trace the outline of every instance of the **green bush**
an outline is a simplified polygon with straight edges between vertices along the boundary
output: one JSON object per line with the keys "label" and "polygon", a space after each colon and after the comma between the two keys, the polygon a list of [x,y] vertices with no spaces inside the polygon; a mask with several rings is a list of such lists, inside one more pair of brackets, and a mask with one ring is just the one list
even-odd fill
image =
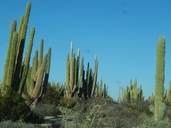
{"label": "green bush", "polygon": [[72,98],[61,98],[59,102],[60,106],[69,108],[73,108],[76,104],[76,100]]}
{"label": "green bush", "polygon": [[25,99],[22,98],[19,94],[12,90],[8,89],[7,93],[3,95],[1,93],[0,96],[0,121],[9,120],[13,121],[17,121],[21,120],[20,121],[36,123],[39,122],[43,122],[43,120],[44,120],[42,116],[40,116],[37,114],[31,111],[29,106],[25,103]]}
{"label": "green bush", "polygon": [[24,122],[19,121],[15,122],[14,122],[10,120],[8,120],[0,122],[0,127],[3,128],[39,128],[39,126],[35,126],[34,124],[28,124]]}
{"label": "green bush", "polygon": [[43,98],[42,103],[45,103],[52,104],[57,106],[59,104],[59,100],[60,100],[62,96],[63,98],[63,93],[59,92],[55,87],[48,84],[46,93],[44,99]]}
{"label": "green bush", "polygon": [[0,117],[0,121],[5,120],[10,120],[14,121],[21,120],[25,120],[30,112],[30,109],[25,102],[25,100],[15,92],[9,89],[8,89],[7,93],[4,95],[0,95],[0,112],[1,110]]}
{"label": "green bush", "polygon": [[147,119],[149,120],[145,120],[144,123],[139,126],[133,128],[171,128],[171,123],[164,120],[160,121],[156,121],[153,119]]}
{"label": "green bush", "polygon": [[32,108],[32,112],[33,111],[39,115],[44,116],[56,116],[62,113],[60,111],[55,105],[47,104],[43,104],[41,103],[39,104],[34,108]]}

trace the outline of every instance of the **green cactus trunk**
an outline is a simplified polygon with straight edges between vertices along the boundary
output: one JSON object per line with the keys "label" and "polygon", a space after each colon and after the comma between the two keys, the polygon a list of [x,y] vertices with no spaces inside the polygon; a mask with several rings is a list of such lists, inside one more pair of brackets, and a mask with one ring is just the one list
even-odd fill
{"label": "green cactus trunk", "polygon": [[[43,95],[45,94],[49,76],[50,66],[51,48],[49,48],[48,56],[47,53],[44,58],[43,60],[43,40],[41,40],[40,47],[40,57],[38,62],[38,51],[35,52],[35,56],[33,59],[33,65],[34,66],[30,67],[30,58],[32,50],[34,36],[35,32],[35,28],[33,27],[31,28],[30,37],[28,44],[27,51],[26,49],[26,54],[23,61],[22,62],[26,37],[27,29],[29,18],[31,8],[31,4],[29,1],[26,6],[26,10],[25,14],[21,17],[18,31],[16,31],[16,20],[12,20],[10,31],[10,35],[7,54],[6,61],[4,68],[4,73],[1,90],[0,90],[2,94],[5,94],[8,88],[13,90],[17,92],[22,96],[25,98],[31,97],[31,95],[33,99],[37,99]],[[43,79],[45,73],[45,78],[43,82]]]}
{"label": "green cactus trunk", "polygon": [[154,105],[155,103],[154,118],[155,120],[159,120],[163,119],[163,111],[165,110],[164,107],[165,109],[165,104],[163,104],[164,92],[164,83],[165,75],[164,77],[165,61],[165,38],[164,36],[160,36],[158,39],[157,52],[156,50],[157,55],[156,66],[156,79],[155,92],[155,96]]}
{"label": "green cactus trunk", "polygon": [[[1,93],[4,94],[5,94],[5,91],[8,86],[12,86],[11,85],[7,85],[7,77],[11,77],[9,75],[11,74],[8,74],[8,70],[10,62],[10,56],[12,51],[11,48],[12,50],[13,40],[12,42],[13,38],[13,34],[16,30],[16,20],[12,20],[10,31],[10,38],[8,44],[8,49],[6,58],[6,62],[4,66],[4,73],[2,82]],[[14,64],[12,67],[14,68]],[[10,83],[9,81],[8,83]],[[11,75],[12,77],[12,74]]]}

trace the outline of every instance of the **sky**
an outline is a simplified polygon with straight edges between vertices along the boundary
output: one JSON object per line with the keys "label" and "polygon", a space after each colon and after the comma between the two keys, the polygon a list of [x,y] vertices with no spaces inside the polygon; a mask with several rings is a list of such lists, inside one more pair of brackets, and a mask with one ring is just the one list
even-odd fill
{"label": "sky", "polygon": [[[171,34],[171,1],[169,0],[40,0],[42,1],[34,0],[30,0],[32,5],[25,47],[27,47],[28,40],[31,27],[35,27],[36,31],[34,39],[34,44],[32,52],[32,58],[34,55],[34,51],[39,48],[40,40],[44,38],[44,53],[47,53],[49,47],[52,47],[52,52],[50,76],[49,80],[58,81],[62,83],[65,83],[66,63],[66,56],[70,51],[70,44],[72,40],[74,43],[74,52],[76,52],[79,47],[81,51],[81,57],[84,57],[85,61],[85,69],[88,62],[90,63],[90,67],[94,69],[94,60],[96,53],[98,56],[99,65],[98,74],[98,81],[102,77],[103,80],[108,86],[109,95],[116,101],[118,97],[118,88],[126,88],[130,83],[130,79],[137,79],[138,87],[141,85],[144,92],[145,99],[153,94],[155,90],[156,58],[156,49],[158,37],[163,34],[166,38],[165,73],[165,88],[168,89],[169,85],[169,80],[171,80]],[[11,2],[10,0],[0,0],[0,59],[0,79],[3,78],[4,67],[8,44],[11,20],[16,18],[18,25],[20,20],[20,16],[24,14],[27,1],[25,0],[15,0],[15,2]]]}

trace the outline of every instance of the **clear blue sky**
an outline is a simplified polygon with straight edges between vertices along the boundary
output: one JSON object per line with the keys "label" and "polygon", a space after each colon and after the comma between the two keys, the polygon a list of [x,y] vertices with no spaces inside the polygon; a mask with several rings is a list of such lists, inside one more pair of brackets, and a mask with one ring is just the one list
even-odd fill
{"label": "clear blue sky", "polygon": [[[40,0],[29,0],[32,4],[31,13],[29,22],[28,35],[31,27],[36,27],[36,32],[34,40],[33,53],[37,49],[39,49],[39,43],[42,38],[45,42],[44,52],[47,53],[48,47],[52,47],[52,55],[50,76],[50,80],[65,82],[66,58],[66,54],[69,53],[70,46],[70,42],[74,40],[74,50],[76,53],[79,46],[81,50],[81,57],[85,57],[85,68],[88,62],[90,62],[90,66],[94,68],[94,58],[95,54],[98,54],[99,68],[99,78],[103,72],[103,80],[108,86],[110,96],[116,100],[118,96],[118,88],[128,86],[131,78],[133,79],[137,78],[139,86],[141,83],[146,97],[150,95],[154,92],[155,83],[156,61],[156,48],[158,36],[163,35],[166,37],[166,49],[165,86],[167,90],[169,86],[169,80],[171,80],[171,34],[171,0]],[[5,61],[9,36],[10,24],[12,19],[16,19],[19,23],[20,16],[25,13],[26,0],[17,0],[13,1],[7,0],[0,0],[0,55],[1,59],[0,64],[0,79],[2,79],[3,73],[3,69]]]}

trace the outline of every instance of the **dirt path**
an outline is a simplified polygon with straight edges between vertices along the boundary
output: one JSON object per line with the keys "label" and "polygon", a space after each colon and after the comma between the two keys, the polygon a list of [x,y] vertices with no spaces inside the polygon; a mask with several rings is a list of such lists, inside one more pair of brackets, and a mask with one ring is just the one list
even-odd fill
{"label": "dirt path", "polygon": [[58,122],[56,121],[61,122],[63,117],[62,115],[58,115],[57,117],[53,116],[45,116],[44,121],[42,124],[39,125],[46,127],[51,127],[53,123]]}

